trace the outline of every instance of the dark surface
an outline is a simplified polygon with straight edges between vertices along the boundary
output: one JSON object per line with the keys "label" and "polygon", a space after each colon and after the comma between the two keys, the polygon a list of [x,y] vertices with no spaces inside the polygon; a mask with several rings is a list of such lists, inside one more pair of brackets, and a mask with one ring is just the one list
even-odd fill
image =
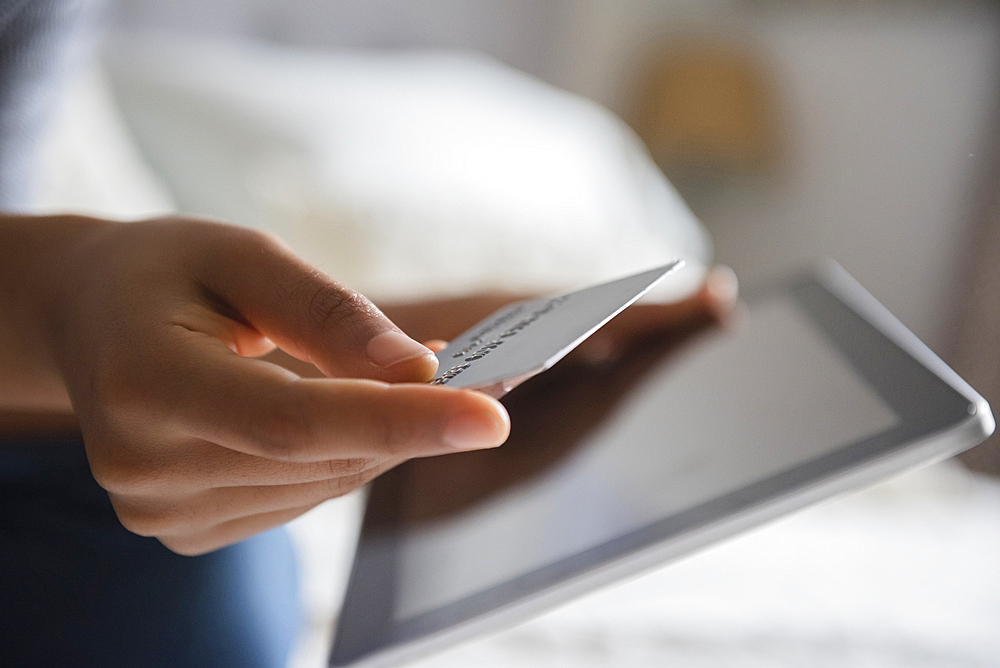
{"label": "dark surface", "polygon": [[0,666],[98,666],[283,668],[299,627],[295,558],[285,531],[277,529],[201,557],[184,557],[169,551],[159,541],[130,533],[119,524],[107,496],[91,477],[82,441],[70,439],[0,444]]}

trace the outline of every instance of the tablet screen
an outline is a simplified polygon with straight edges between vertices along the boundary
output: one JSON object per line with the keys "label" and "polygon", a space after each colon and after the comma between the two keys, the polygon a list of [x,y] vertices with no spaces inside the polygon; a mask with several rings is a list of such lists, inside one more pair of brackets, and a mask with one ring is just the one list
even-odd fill
{"label": "tablet screen", "polygon": [[[757,300],[731,328],[681,333],[635,349],[621,361],[596,367],[567,359],[503,397],[513,422],[510,440],[499,449],[412,460],[374,482],[330,664],[346,665],[360,657],[426,637],[513,604],[651,546],[664,545],[753,508],[797,494],[821,481],[861,467],[969,421],[976,405],[930,368],[944,368],[928,351],[904,347],[879,327],[902,328],[883,311],[870,309],[859,286],[852,305],[822,282],[810,278]],[[991,418],[985,411],[979,428],[962,437],[972,446]]]}
{"label": "tablet screen", "polygon": [[[777,300],[764,305],[735,325],[735,331],[715,333],[653,369],[641,388],[635,388],[588,434],[545,471],[457,511],[409,525],[399,537],[394,617],[401,621],[451,603],[740,488],[769,475],[815,458],[818,454],[895,426],[899,417],[829,345],[791,301]],[[573,415],[559,415],[558,420],[573,420]]]}

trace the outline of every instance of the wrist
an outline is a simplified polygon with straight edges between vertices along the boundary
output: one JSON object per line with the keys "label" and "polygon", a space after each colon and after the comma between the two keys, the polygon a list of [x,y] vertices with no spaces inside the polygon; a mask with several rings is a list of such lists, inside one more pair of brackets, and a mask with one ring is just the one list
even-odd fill
{"label": "wrist", "polygon": [[54,415],[62,423],[73,410],[56,359],[56,329],[66,326],[63,314],[78,280],[73,277],[73,270],[86,239],[100,227],[113,224],[76,216],[28,216],[0,215],[0,411],[6,414]]}

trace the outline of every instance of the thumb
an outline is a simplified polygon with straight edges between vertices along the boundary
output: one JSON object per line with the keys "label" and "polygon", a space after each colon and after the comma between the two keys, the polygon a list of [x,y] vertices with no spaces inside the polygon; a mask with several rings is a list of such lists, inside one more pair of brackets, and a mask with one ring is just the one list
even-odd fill
{"label": "thumb", "polygon": [[425,381],[433,377],[438,362],[432,351],[406,335],[365,297],[341,284],[296,256],[275,236],[239,229],[225,245],[209,255],[199,274],[214,296],[235,310],[251,326],[294,357],[313,364],[328,376],[362,377],[390,381]]}

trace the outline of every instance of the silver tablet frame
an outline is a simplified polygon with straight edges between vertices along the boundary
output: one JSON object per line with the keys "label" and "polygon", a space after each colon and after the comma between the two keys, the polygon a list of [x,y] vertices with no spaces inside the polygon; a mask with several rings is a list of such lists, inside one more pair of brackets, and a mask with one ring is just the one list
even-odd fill
{"label": "silver tablet frame", "polygon": [[335,647],[330,658],[329,666],[386,667],[423,657],[472,637],[509,626],[603,586],[647,571],[741,532],[838,494],[859,489],[892,476],[948,458],[982,441],[994,431],[995,423],[988,403],[837,264],[829,261],[813,279],[969,402],[969,416],[958,424],[914,441],[851,469],[832,472],[780,496],[747,506],[707,526],[698,526],[658,543],[645,546],[595,565],[539,591],[505,603],[490,611],[420,637],[384,647],[352,660],[338,661]]}

